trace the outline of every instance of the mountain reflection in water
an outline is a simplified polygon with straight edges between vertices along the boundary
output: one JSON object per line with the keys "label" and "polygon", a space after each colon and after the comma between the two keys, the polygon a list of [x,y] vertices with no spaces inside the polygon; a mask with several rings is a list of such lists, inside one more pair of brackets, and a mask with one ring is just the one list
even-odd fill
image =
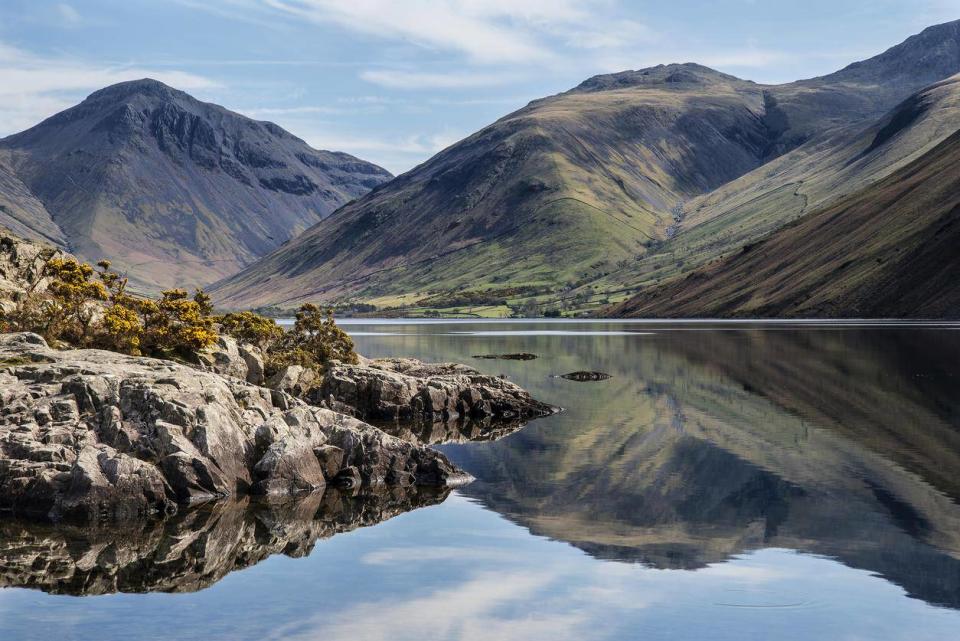
{"label": "mountain reflection in water", "polygon": [[[413,640],[427,638],[578,639],[860,639],[930,641],[951,638],[960,625],[960,336],[953,326],[619,323],[414,323],[366,321],[347,325],[361,352],[372,357],[411,356],[430,361],[460,361],[491,374],[504,374],[542,400],[566,411],[522,425],[446,424],[389,427],[399,437],[433,443],[478,480],[446,496],[411,492],[355,498],[334,492],[287,504],[222,504],[188,512],[169,522],[125,530],[80,530],[0,521],[0,583],[33,590],[0,590],[0,627],[13,639],[167,638],[165,621],[176,620],[180,639]],[[180,592],[175,595],[119,595],[67,600],[41,593]],[[607,372],[611,379],[586,384],[554,376],[580,370]],[[534,352],[540,358],[526,361],[472,359],[471,354]]]}
{"label": "mountain reflection in water", "polygon": [[[810,330],[680,331],[659,333],[654,341],[611,339],[603,351],[573,337],[555,360],[608,368],[616,377],[584,394],[572,383],[564,389],[570,411],[564,416],[530,425],[517,435],[485,447],[445,447],[444,452],[479,480],[462,491],[535,533],[568,542],[598,558],[641,563],[658,568],[697,569],[761,547],[788,548],[835,558],[849,566],[875,572],[929,603],[960,609],[960,430],[960,402],[956,374],[960,358],[960,334],[948,330]],[[544,346],[526,343],[525,348],[546,351]]]}

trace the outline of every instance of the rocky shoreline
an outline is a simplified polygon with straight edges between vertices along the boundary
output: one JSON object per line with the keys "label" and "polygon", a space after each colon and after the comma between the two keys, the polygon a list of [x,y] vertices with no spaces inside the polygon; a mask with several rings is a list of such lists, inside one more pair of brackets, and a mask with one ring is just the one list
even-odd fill
{"label": "rocky shoreline", "polygon": [[[457,435],[467,423],[490,426],[490,437],[513,430],[494,427],[502,422],[514,425],[555,411],[504,379],[483,375],[469,367],[452,364],[429,365],[410,359],[367,361],[355,366],[332,362],[320,376],[293,365],[266,382],[254,347],[239,346],[227,336],[195,366],[98,350],[53,350],[35,333],[0,334],[0,510],[33,519],[90,522],[158,517],[175,513],[180,506],[244,495],[288,496],[322,492],[326,488],[444,487],[466,482],[471,478],[418,438],[429,424],[430,442],[438,442],[436,424]],[[393,437],[363,420],[392,421],[422,427],[399,430],[407,439]]]}

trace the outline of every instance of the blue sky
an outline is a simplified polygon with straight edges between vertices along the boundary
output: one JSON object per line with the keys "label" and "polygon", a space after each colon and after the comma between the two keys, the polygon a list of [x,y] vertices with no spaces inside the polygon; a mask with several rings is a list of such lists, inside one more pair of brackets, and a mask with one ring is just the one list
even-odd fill
{"label": "blue sky", "polygon": [[685,0],[337,0],[0,0],[0,136],[16,132],[82,99],[93,90],[120,80],[151,76],[250,116],[278,123],[316,147],[346,151],[378,163],[397,173],[407,170],[444,147],[535,98],[566,90],[591,75],[664,63],[695,61],[759,82],[780,82],[826,73],[879,52],[931,24],[960,18],[960,0],[808,0],[804,1],[736,0],[701,2]]}

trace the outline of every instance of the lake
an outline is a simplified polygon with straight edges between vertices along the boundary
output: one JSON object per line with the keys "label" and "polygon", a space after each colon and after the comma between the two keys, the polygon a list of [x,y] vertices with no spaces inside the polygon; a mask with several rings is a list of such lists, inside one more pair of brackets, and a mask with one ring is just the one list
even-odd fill
{"label": "lake", "polygon": [[[452,492],[394,491],[371,497],[328,494],[282,505],[223,504],[192,511],[165,523],[115,529],[52,527],[0,521],[0,628],[3,640],[96,639],[498,640],[633,639],[944,641],[960,634],[960,326],[951,323],[412,321],[342,321],[366,356],[403,356],[467,363],[485,372],[506,375],[541,400],[563,407],[565,411],[495,435],[503,438],[437,446],[477,480]],[[610,373],[608,380],[579,383],[556,377],[579,369]],[[475,355],[532,352],[536,360],[484,360]]]}

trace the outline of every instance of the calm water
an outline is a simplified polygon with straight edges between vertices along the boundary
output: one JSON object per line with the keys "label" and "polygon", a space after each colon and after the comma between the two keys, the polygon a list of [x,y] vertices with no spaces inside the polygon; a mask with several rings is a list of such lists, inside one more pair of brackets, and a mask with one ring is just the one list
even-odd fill
{"label": "calm water", "polygon": [[[565,413],[536,421],[496,442],[449,444],[440,447],[478,481],[451,494],[394,492],[378,496],[325,496],[280,506],[221,505],[162,524],[119,531],[55,529],[0,522],[0,626],[2,639],[315,639],[319,640],[490,639],[876,640],[939,641],[960,638],[960,333],[952,325],[692,324],[503,322],[370,322],[345,324],[367,356],[413,355],[426,360],[458,360],[487,372],[507,375],[541,399],[565,407]],[[578,383],[551,377],[576,370],[600,370],[614,376],[603,382]],[[530,362],[478,360],[472,355],[522,351],[540,355]]]}

